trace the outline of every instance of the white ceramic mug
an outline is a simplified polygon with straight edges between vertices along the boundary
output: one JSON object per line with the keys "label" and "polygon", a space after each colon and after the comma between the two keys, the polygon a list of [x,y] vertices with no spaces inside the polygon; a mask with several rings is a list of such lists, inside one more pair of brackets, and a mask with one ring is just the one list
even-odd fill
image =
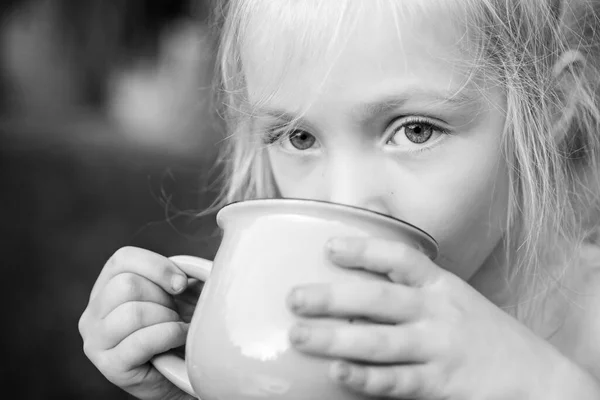
{"label": "white ceramic mug", "polygon": [[[303,354],[292,348],[288,340],[288,330],[298,319],[286,308],[286,297],[292,288],[300,284],[369,280],[387,280],[385,277],[359,270],[342,269],[329,261],[324,246],[330,238],[340,236],[368,236],[412,243],[432,259],[437,258],[438,246],[434,239],[422,230],[400,220],[364,209],[320,201],[288,199],[265,199],[234,203],[224,207],[217,215],[217,223],[225,232],[214,262],[188,256],[177,256],[170,258],[189,276],[206,282],[193,315],[187,339],[185,361],[171,352],[156,356],[152,361],[159,371],[184,391],[203,400],[239,400],[260,399],[295,400],[345,400],[366,398],[341,387],[331,381],[328,374],[329,360]],[[313,322],[327,324],[332,320],[320,319]]]}

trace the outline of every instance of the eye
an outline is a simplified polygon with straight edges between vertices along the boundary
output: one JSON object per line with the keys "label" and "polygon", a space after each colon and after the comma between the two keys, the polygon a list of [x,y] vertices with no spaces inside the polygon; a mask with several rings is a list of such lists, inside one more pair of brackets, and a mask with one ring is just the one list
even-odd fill
{"label": "eye", "polygon": [[447,134],[447,130],[441,128],[435,124],[426,120],[416,119],[408,119],[400,120],[400,123],[392,125],[392,135],[387,139],[386,144],[397,146],[403,146],[420,145],[426,143],[431,140],[432,137]]}
{"label": "eye", "polygon": [[318,143],[315,136],[301,129],[291,129],[284,127],[280,127],[276,129],[268,131],[263,139],[264,143],[268,145],[276,144],[287,151],[306,151],[312,148],[318,147]]}
{"label": "eye", "polygon": [[290,133],[282,145],[284,145],[288,143],[292,145],[295,149],[303,151],[312,148],[316,142],[316,138],[311,134],[307,132],[300,130],[295,130]]}

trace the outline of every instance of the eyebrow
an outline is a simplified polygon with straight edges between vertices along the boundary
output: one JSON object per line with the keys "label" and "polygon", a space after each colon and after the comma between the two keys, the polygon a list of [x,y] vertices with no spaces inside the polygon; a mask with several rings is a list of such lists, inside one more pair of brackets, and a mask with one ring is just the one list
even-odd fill
{"label": "eyebrow", "polygon": [[411,103],[418,104],[419,107],[445,107],[446,109],[455,110],[476,104],[477,100],[475,96],[468,94],[463,91],[444,92],[429,90],[412,90],[406,91],[399,95],[395,94],[389,95],[375,101],[359,104],[353,107],[351,111],[353,115],[357,115],[364,119],[371,118],[384,113],[400,108],[405,107]]}
{"label": "eyebrow", "polygon": [[[471,106],[476,106],[479,102],[478,98],[471,93],[468,93],[464,90],[446,91],[414,89],[405,91],[400,94],[395,94],[385,95],[375,101],[367,102],[354,105],[349,112],[353,119],[360,120],[368,120],[397,109],[405,107],[411,103],[417,103],[419,108],[424,106],[429,108],[445,106],[445,110],[451,112]],[[261,105],[253,105],[252,108],[256,114],[270,116],[288,122],[296,121],[301,121],[304,119],[282,109],[268,107]]]}

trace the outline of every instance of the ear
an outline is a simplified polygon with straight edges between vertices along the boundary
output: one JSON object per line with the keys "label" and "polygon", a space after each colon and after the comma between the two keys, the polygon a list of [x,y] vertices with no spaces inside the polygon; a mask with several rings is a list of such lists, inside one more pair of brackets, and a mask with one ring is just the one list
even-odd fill
{"label": "ear", "polygon": [[579,50],[568,50],[561,55],[554,64],[552,75],[559,95],[559,102],[556,106],[555,113],[555,120],[553,132],[554,137],[557,142],[563,142],[575,115],[576,107],[575,97],[578,86],[577,75],[583,67],[585,63],[585,59]]}

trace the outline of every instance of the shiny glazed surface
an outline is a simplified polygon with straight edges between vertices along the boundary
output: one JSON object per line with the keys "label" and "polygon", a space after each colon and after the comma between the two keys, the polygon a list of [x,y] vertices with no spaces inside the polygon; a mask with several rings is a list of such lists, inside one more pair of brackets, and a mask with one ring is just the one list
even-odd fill
{"label": "shiny glazed surface", "polygon": [[[340,400],[365,398],[337,386],[328,377],[329,361],[302,354],[294,350],[288,342],[288,331],[296,318],[286,307],[286,297],[292,288],[299,284],[385,278],[361,271],[347,271],[335,266],[327,259],[325,245],[328,239],[335,236],[375,236],[416,243],[432,240],[425,235],[398,222],[349,208],[320,203],[284,200],[239,202],[224,208],[217,217],[219,224],[225,231],[223,240],[215,259],[212,273],[203,290],[194,315],[188,336],[186,358],[188,375],[195,391],[202,400],[244,400],[249,399],[312,400],[317,399]],[[429,250],[435,249],[435,242],[424,243]],[[321,323],[331,323],[322,318]]]}

